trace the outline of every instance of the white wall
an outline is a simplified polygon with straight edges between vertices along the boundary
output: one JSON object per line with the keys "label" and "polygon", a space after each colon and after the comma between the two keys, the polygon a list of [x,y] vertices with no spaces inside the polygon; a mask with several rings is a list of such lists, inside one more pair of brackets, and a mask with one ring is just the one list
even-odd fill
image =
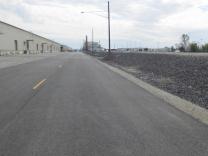
{"label": "white wall", "polygon": [[[24,51],[28,53],[55,52],[59,52],[60,50],[60,45],[55,42],[52,41],[36,35],[17,28],[6,24],[1,22],[0,23],[0,53],[3,54],[7,53],[5,54],[11,53],[9,54],[19,53],[23,53]],[[17,44],[18,48],[16,51],[15,46],[15,40],[17,40]],[[38,44],[38,48],[37,50],[37,46]],[[28,43],[28,47],[27,45]]]}

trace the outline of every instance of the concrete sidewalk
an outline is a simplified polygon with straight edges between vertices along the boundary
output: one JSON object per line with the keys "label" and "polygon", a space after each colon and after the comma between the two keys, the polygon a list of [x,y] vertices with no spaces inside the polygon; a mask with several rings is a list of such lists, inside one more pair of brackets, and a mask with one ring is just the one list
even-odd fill
{"label": "concrete sidewalk", "polygon": [[0,69],[8,67],[15,66],[17,65],[26,63],[39,60],[55,56],[63,54],[61,53],[45,53],[41,54],[31,54],[23,55],[25,54],[20,55],[6,56],[0,56]]}

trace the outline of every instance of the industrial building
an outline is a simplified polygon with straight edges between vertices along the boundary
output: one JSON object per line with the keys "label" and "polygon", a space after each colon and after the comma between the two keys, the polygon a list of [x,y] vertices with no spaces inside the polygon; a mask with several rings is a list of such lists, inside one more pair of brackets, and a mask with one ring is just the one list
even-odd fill
{"label": "industrial building", "polygon": [[72,48],[65,45],[62,45],[61,48],[61,52],[73,52],[73,49]]}
{"label": "industrial building", "polygon": [[102,48],[99,42],[85,42],[83,46],[83,49],[87,51],[100,52],[104,51],[104,48]]}
{"label": "industrial building", "polygon": [[14,26],[1,21],[0,22],[0,55],[4,55],[21,54],[30,54],[47,53],[60,52],[61,48],[61,46],[60,44],[46,38],[40,36],[33,33]]}

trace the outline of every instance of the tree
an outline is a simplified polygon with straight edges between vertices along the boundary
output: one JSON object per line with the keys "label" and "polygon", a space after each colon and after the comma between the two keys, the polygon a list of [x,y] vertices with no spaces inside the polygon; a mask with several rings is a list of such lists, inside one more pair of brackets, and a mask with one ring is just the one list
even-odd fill
{"label": "tree", "polygon": [[178,48],[180,52],[185,52],[185,49],[183,45],[182,45]]}
{"label": "tree", "polygon": [[200,50],[200,49],[197,43],[192,43],[188,46],[190,46],[190,51],[193,52],[199,52]]}
{"label": "tree", "polygon": [[176,49],[175,50],[174,46],[171,46],[171,52],[174,52]]}
{"label": "tree", "polygon": [[182,40],[181,45],[183,47],[179,48],[184,51],[188,51],[189,42],[190,38],[187,34],[183,34],[181,38],[181,42]]}
{"label": "tree", "polygon": [[202,51],[204,52],[208,52],[208,43],[206,43],[206,44],[202,46]]}
{"label": "tree", "polygon": [[185,51],[183,44],[182,46],[182,43],[178,44],[175,44],[176,50],[180,50],[178,51],[183,52]]}

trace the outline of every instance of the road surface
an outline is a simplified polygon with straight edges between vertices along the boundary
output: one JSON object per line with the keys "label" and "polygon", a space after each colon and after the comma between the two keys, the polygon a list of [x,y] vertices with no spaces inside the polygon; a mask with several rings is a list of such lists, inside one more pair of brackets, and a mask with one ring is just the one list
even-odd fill
{"label": "road surface", "polygon": [[0,156],[138,156],[207,156],[208,150],[208,126],[201,123],[191,117],[176,109],[129,81],[111,71],[99,63],[94,59],[82,54],[70,53],[72,54],[64,54],[28,63],[2,69],[0,69]]}

